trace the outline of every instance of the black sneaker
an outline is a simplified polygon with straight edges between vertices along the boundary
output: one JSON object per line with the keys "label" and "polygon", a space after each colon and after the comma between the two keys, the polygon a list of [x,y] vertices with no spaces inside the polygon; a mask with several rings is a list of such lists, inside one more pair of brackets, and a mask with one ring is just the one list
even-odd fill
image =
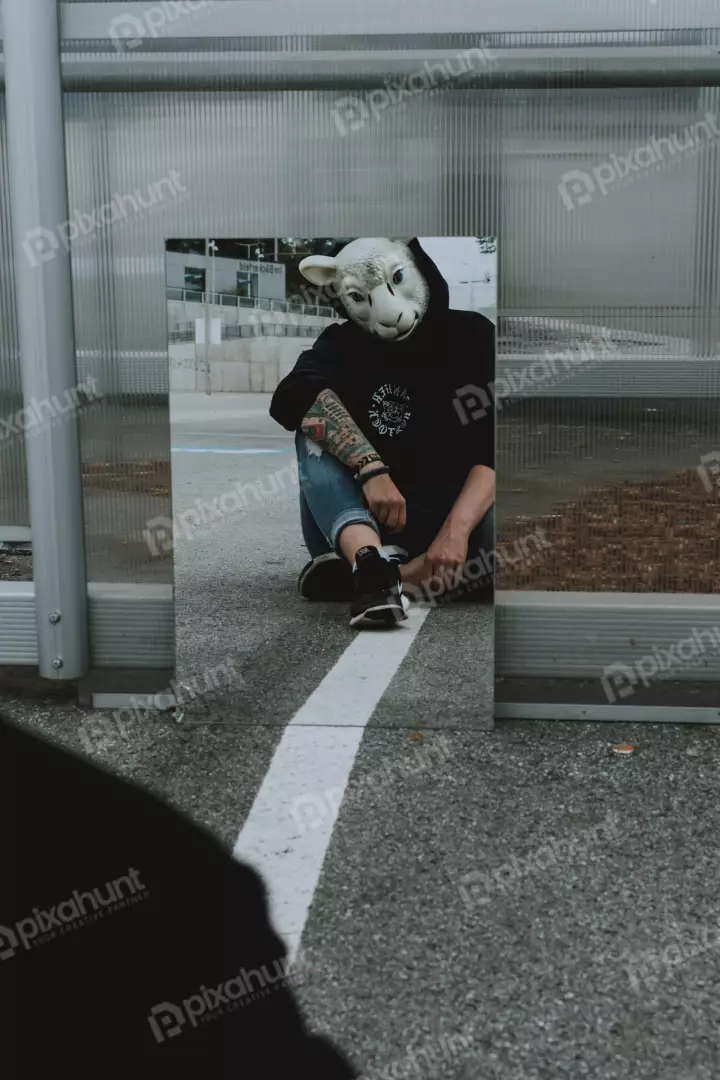
{"label": "black sneaker", "polygon": [[329,552],[310,561],[301,572],[298,582],[298,590],[305,599],[313,601],[350,601],[353,595],[353,578],[352,569],[347,560],[333,552]]}
{"label": "black sneaker", "polygon": [[354,589],[350,615],[350,625],[355,628],[393,626],[407,618],[406,610],[407,602],[403,596],[399,565],[397,561],[384,559],[377,548],[366,547],[359,550],[356,556],[356,565],[352,577]]}

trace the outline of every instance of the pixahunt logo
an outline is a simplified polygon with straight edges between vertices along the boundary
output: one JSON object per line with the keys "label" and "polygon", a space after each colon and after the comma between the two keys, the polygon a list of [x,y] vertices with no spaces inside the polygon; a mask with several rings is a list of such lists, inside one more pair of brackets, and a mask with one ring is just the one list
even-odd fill
{"label": "pixahunt logo", "polygon": [[[639,994],[643,989],[652,991],[656,989],[659,978],[673,976],[677,968],[710,951],[720,949],[720,918],[714,925],[684,928],[675,921],[672,930],[675,940],[657,947],[632,954],[625,954],[623,965],[634,991]],[[715,935],[714,941],[710,938],[711,933]]]}
{"label": "pixahunt logo", "polygon": [[[495,64],[496,58],[490,50],[483,46],[470,48],[458,54],[455,58],[458,62],[457,71],[449,59],[432,63],[426,61],[422,69],[395,80],[386,80],[382,88],[374,89],[364,97],[353,95],[336,100],[333,109],[333,119],[340,135],[345,136],[351,131],[360,130],[371,119],[378,121],[386,110],[395,107],[405,109],[407,99],[412,99],[426,92],[436,90],[457,78],[475,70],[475,64],[481,70]],[[439,73],[441,80],[439,85],[436,78]]]}
{"label": "pixahunt logo", "polygon": [[[171,170],[168,176],[148,185],[146,198],[144,191],[138,189],[133,193],[116,193],[109,202],[88,212],[75,211],[74,216],[53,229],[39,226],[27,232],[23,241],[23,247],[30,265],[35,268],[56,258],[61,247],[68,253],[73,246],[101,230],[113,225],[130,220],[136,216],[142,217],[143,212],[163,203],[168,195],[171,200],[177,200],[180,194],[186,194],[188,190],[180,181],[180,174],[175,170]],[[129,217],[128,205],[133,212]],[[164,193],[163,186],[170,190]]]}
{"label": "pixahunt logo", "polygon": [[241,970],[239,974],[214,987],[200,986],[198,992],[185,999],[179,1004],[166,1001],[153,1006],[147,1018],[152,1032],[157,1043],[162,1043],[181,1034],[188,1023],[193,1029],[245,1006],[269,994],[274,984],[283,984],[291,975],[289,960],[282,958],[274,961],[272,975],[265,964],[261,969]]}
{"label": "pixahunt logo", "polygon": [[179,540],[191,542],[199,535],[206,535],[205,530],[227,520],[229,516],[250,506],[250,495],[259,505],[265,499],[287,491],[297,490],[299,482],[297,461],[256,482],[244,484],[240,481],[229,491],[211,501],[196,499],[193,507],[176,514],[174,520],[161,516],[148,521],[143,536],[152,556],[156,557],[170,553]]}
{"label": "pixahunt logo", "polygon": [[677,671],[691,667],[707,667],[709,658],[720,651],[720,625],[706,630],[692,629],[692,635],[673,644],[666,650],[653,645],[651,654],[646,655],[629,664],[616,662],[604,668],[601,682],[609,703],[614,704],[617,699],[624,699],[634,693],[640,683],[647,688],[654,679],[672,678]]}
{"label": "pixahunt logo", "polygon": [[79,414],[88,406],[102,399],[103,395],[98,388],[97,380],[92,376],[88,376],[85,381],[74,387],[65,390],[62,395],[55,395],[47,399],[32,399],[25,408],[19,410],[7,419],[0,419],[0,444],[14,437],[24,434],[32,438],[49,425],[53,426],[65,414]]}
{"label": "pixahunt logo", "polygon": [[620,825],[619,816],[610,810],[601,823],[562,837],[547,837],[541,847],[523,857],[511,853],[507,862],[493,869],[471,871],[460,879],[460,894],[468,911],[474,911],[477,905],[486,905],[492,893],[499,892],[506,896],[526,876],[549,871],[563,866],[567,861],[587,853],[592,847],[614,841],[618,836]]}
{"label": "pixahunt logo", "polygon": [[[674,154],[696,153],[709,145],[716,145],[720,134],[717,114],[706,112],[704,119],[666,137],[653,136],[647,144],[633,149],[626,156],[611,154],[610,159],[592,168],[592,175],[582,170],[572,169],[562,175],[558,189],[567,211],[572,211],[578,207],[590,203],[597,191],[604,197],[614,185],[622,186],[622,182],[632,183],[639,175],[649,175],[655,167],[673,158]],[[663,145],[669,151],[670,159],[664,157]],[[700,138],[700,132],[705,132],[706,139]]]}
{"label": "pixahunt logo", "polygon": [[0,960],[5,961],[11,959],[22,949],[29,950],[105,917],[108,913],[120,910],[147,898],[148,892],[139,879],[138,871],[130,867],[127,875],[109,882],[91,892],[73,891],[72,896],[46,910],[34,908],[31,915],[19,920],[11,927],[0,925]]}
{"label": "pixahunt logo", "polygon": [[[160,0],[162,1],[143,10],[138,15],[126,13],[116,16],[110,24],[110,36],[118,53],[136,49],[149,39],[161,37],[165,27],[178,21],[184,21],[188,23],[202,13],[211,15],[213,10],[210,0]],[[222,5],[227,6],[229,0],[222,0]],[[216,8],[221,6],[219,2],[215,4]]]}

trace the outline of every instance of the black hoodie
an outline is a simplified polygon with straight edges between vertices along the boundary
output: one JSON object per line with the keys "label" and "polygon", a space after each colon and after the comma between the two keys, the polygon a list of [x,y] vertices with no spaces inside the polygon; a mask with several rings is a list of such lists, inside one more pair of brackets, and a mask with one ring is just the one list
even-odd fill
{"label": "black hoodie", "polygon": [[400,342],[388,342],[369,334],[351,320],[326,327],[312,348],[301,354],[292,372],[276,387],[269,414],[287,430],[296,431],[321,390],[330,389],[335,393],[381,457],[402,493],[406,496],[433,484],[461,485],[472,467],[479,464],[494,468],[494,410],[488,402],[494,380],[495,331],[493,324],[479,313],[449,309],[449,288],[436,266],[414,238],[409,245],[430,289],[429,306],[422,322],[410,337]]}
{"label": "black hoodie", "polygon": [[0,1010],[3,1020],[0,1072],[5,1077],[43,1077],[64,1070],[78,1080],[101,1078],[184,1080],[257,1077],[261,1080],[347,1080],[358,1074],[328,1041],[312,1036],[301,1017],[287,973],[286,949],[269,922],[265,888],[254,871],[237,860],[211,835],[149,793],[32,734],[0,720],[0,844],[4,859],[0,894]]}

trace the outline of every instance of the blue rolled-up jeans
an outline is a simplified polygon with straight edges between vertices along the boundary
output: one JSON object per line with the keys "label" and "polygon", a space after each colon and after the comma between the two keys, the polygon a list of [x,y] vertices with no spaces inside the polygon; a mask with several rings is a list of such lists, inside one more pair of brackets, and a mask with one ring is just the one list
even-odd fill
{"label": "blue rolled-up jeans", "polygon": [[[304,539],[311,559],[332,551],[339,552],[339,535],[349,524],[366,524],[376,531],[383,544],[398,546],[406,551],[410,560],[426,552],[441,529],[465,482],[438,486],[409,497],[403,492],[406,499],[406,527],[400,532],[391,533],[378,524],[367,507],[361,486],[356,482],[350,469],[303,434],[296,433],[296,446],[299,474],[301,523]],[[475,559],[482,553],[489,555],[495,550],[494,508],[492,507],[472,532],[468,548],[468,560]]]}

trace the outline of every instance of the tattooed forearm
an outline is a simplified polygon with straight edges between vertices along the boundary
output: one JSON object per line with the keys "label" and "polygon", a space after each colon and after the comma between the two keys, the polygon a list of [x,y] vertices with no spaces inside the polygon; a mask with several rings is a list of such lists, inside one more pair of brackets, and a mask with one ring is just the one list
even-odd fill
{"label": "tattooed forearm", "polygon": [[304,434],[314,441],[323,443],[329,452],[350,468],[359,469],[368,464],[380,461],[380,456],[375,450],[349,414],[337,396],[331,391],[326,389],[320,392],[315,402],[302,421],[301,428]]}

